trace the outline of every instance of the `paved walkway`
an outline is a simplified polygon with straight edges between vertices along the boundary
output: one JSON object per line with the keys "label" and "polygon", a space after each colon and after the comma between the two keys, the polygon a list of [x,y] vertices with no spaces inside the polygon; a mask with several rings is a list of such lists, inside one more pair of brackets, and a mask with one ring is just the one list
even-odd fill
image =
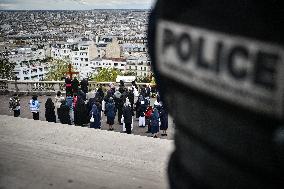
{"label": "paved walkway", "polygon": [[137,136],[91,129],[80,127],[73,127],[56,123],[51,123],[22,118],[16,118],[9,116],[0,115],[0,188],[11,189],[38,189],[61,188],[76,189],[80,188],[89,189],[163,189],[167,188],[167,181],[166,172],[169,155],[173,149],[173,140],[158,139],[142,136]]}
{"label": "paved walkway", "polygon": [[[22,96],[20,97],[21,103],[21,113],[20,117],[25,118],[32,119],[32,114],[29,109],[28,103],[31,98],[31,96]],[[8,115],[13,116],[13,110],[11,113],[9,110],[9,100],[10,96],[6,95],[0,95],[0,115]],[[146,134],[147,128],[142,128],[138,127],[138,120],[134,118],[134,123],[133,134],[136,135],[147,136],[151,137],[151,134],[147,133]],[[54,103],[54,96],[39,96],[38,99],[41,103],[40,112],[40,120],[45,121],[45,111],[44,106],[47,98],[51,97]],[[173,122],[171,118],[169,118],[169,123],[168,136],[159,136],[160,138],[169,139],[173,139],[174,133],[174,128]],[[114,127],[114,131],[119,132],[122,132],[122,128],[123,127],[118,124],[117,115],[116,117]],[[102,127],[103,131],[108,129],[108,125],[106,123],[106,118],[107,117],[103,116],[102,121]],[[151,99],[151,104],[153,105],[155,99]],[[114,132],[113,131],[109,131],[112,132]]]}

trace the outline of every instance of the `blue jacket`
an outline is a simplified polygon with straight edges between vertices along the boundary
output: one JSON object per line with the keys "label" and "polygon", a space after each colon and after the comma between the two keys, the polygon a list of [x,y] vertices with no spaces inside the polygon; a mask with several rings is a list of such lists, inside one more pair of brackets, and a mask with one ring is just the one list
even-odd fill
{"label": "blue jacket", "polygon": [[114,103],[107,103],[105,111],[106,111],[106,116],[110,118],[115,118],[116,113],[116,109]]}

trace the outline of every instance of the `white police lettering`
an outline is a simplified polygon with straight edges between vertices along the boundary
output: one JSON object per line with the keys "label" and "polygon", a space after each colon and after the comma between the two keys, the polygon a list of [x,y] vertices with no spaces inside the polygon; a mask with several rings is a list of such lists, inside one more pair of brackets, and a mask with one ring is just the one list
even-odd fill
{"label": "white police lettering", "polygon": [[284,80],[283,59],[284,54],[283,47],[254,40],[242,37],[230,35],[182,24],[161,20],[159,20],[156,36],[156,56],[158,68],[161,73],[181,82],[190,87],[203,92],[208,93],[224,100],[232,102],[258,112],[262,112],[274,116],[281,118],[283,117],[283,94]]}

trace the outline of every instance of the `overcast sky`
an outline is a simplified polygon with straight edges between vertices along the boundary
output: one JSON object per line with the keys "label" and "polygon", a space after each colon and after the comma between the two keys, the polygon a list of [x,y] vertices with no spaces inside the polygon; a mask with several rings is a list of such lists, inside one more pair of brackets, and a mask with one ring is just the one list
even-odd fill
{"label": "overcast sky", "polygon": [[151,8],[152,5],[155,0],[0,0],[0,10],[64,10],[68,9],[75,10],[80,10],[101,9],[147,9]]}

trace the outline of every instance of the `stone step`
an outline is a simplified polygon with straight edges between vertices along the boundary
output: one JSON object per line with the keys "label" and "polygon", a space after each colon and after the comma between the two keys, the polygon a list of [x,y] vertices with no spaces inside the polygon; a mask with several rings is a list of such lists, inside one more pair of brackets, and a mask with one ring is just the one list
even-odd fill
{"label": "stone step", "polygon": [[[36,121],[29,119],[0,115],[0,153],[1,161],[0,166],[3,171],[0,171],[0,187],[9,188],[48,188],[50,184],[54,185],[58,188],[97,188],[103,187],[110,188],[166,188],[167,184],[166,173],[168,158],[173,149],[173,141],[164,139],[152,138],[143,136],[131,135],[116,132],[86,128],[42,121]],[[75,181],[79,182],[80,185],[73,184]],[[26,187],[21,184],[24,180]],[[71,179],[72,183],[66,181]],[[66,171],[67,175],[62,176]],[[111,178],[110,183],[107,178]],[[70,184],[74,186],[69,187]]]}

